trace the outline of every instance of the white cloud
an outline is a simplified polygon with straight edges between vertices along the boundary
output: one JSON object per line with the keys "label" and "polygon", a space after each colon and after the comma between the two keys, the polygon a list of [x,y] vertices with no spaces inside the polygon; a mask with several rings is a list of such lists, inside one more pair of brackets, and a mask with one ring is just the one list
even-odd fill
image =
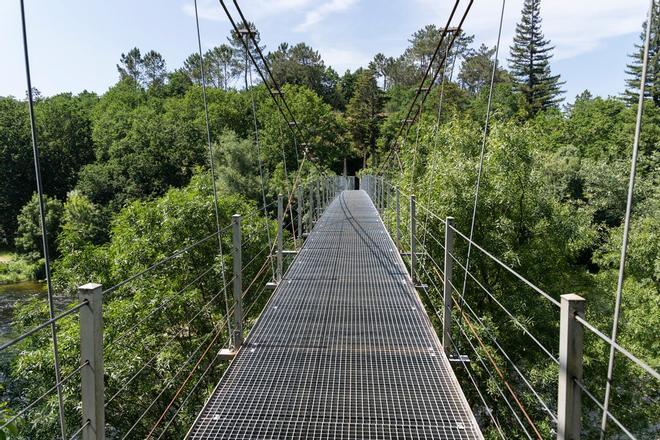
{"label": "white cloud", "polygon": [[295,30],[301,32],[309,31],[310,27],[320,22],[328,15],[333,13],[345,11],[355,4],[358,0],[330,0],[307,12],[303,22],[296,26]]}
{"label": "white cloud", "polygon": [[[647,0],[548,0],[541,3],[542,28],[546,38],[556,47],[554,60],[569,59],[593,50],[602,44],[607,39],[640,31],[648,5]],[[495,44],[501,1],[493,0],[479,4],[475,3],[463,27],[468,34],[476,34],[477,41],[484,41],[491,45]],[[506,5],[502,44],[507,46],[511,43],[516,23],[519,19],[523,0],[508,0]],[[450,6],[447,2],[441,6],[437,0],[416,0],[418,5],[426,10],[430,21],[438,24],[445,23],[450,11]]]}

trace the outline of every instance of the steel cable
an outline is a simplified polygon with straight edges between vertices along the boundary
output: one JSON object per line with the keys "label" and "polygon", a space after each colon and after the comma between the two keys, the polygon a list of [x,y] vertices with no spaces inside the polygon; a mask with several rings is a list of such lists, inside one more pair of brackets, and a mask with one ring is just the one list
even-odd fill
{"label": "steel cable", "polygon": [[[198,11],[197,0],[194,0],[195,19],[196,25],[198,48],[200,60],[200,67],[202,83],[202,91],[207,139],[209,155],[209,162],[211,175],[214,204],[214,210],[217,232],[218,249],[221,268],[221,275],[223,283],[226,287],[224,260],[222,245],[220,224],[218,206],[218,200],[215,173],[215,167],[214,162],[209,119],[209,115],[206,88],[206,81],[203,58]],[[228,300],[225,288],[226,319],[228,328],[228,334],[231,334],[231,326],[229,318]]]}
{"label": "steel cable", "polygon": [[[44,194],[40,163],[40,153],[37,138],[37,131],[34,110],[34,100],[29,57],[24,0],[20,0],[21,27],[27,88],[27,99],[35,176],[39,210],[39,217],[42,247],[44,260],[44,266],[47,289],[47,298],[53,347],[53,362],[56,385],[61,382],[60,362],[55,314],[55,309],[53,295],[53,289],[51,277],[49,248],[48,243],[48,234],[46,222],[46,208],[44,200]],[[61,439],[66,440],[66,427],[64,415],[64,405],[62,391],[59,385],[57,385],[58,411]]]}

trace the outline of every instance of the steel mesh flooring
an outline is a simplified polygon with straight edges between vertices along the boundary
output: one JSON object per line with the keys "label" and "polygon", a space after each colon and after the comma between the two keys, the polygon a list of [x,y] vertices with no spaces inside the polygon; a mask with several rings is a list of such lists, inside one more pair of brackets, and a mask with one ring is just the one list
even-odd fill
{"label": "steel mesh flooring", "polygon": [[473,416],[393,244],[367,194],[362,191],[344,191],[329,207],[317,224],[241,350],[228,369],[190,431],[188,439],[465,439],[482,438]]}

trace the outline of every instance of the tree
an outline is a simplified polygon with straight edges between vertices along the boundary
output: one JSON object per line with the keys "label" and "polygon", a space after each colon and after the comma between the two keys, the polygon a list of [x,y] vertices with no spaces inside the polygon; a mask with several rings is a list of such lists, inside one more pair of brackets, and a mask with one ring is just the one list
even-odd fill
{"label": "tree", "polygon": [[[645,98],[651,98],[656,106],[660,106],[660,1],[655,0],[654,5],[653,20],[651,24],[651,31],[649,49],[647,73],[645,87]],[[637,104],[641,79],[643,58],[644,54],[644,45],[646,34],[646,20],[643,25],[643,30],[640,35],[641,44],[635,44],[635,53],[629,55],[632,60],[632,62],[626,66],[626,74],[630,77],[626,79],[626,89],[624,93],[624,97],[627,102],[631,104]]]}
{"label": "tree", "polygon": [[383,78],[383,90],[388,90],[388,79],[390,78],[392,67],[395,61],[393,57],[386,57],[383,53],[379,53],[374,56],[374,59],[369,63],[369,67],[376,74],[377,78]]}
{"label": "tree", "polygon": [[[21,210],[17,218],[18,227],[16,240],[15,241],[17,250],[27,259],[34,262],[43,257],[42,233],[39,209],[39,200],[38,196],[35,192],[31,199]],[[51,257],[57,255],[57,250],[55,244],[62,214],[62,203],[57,199],[44,196],[45,213],[46,231],[48,239],[48,246]]]}
{"label": "tree", "polygon": [[379,127],[383,102],[380,89],[378,88],[374,72],[368,68],[362,72],[358,77],[356,82],[354,95],[349,102],[346,112],[347,121],[354,145],[362,154],[364,167],[365,166],[368,155],[374,156],[376,151],[376,144],[379,133]]}
{"label": "tree", "polygon": [[165,83],[167,76],[166,66],[162,55],[152,49],[143,56],[138,48],[134,46],[127,54],[121,53],[120,62],[117,67],[121,79],[130,79],[143,88],[157,88]]}
{"label": "tree", "polygon": [[167,75],[166,64],[161,54],[155,51],[151,50],[147,52],[142,60],[142,64],[145,80],[145,84],[150,88],[157,88],[164,85]]}
{"label": "tree", "polygon": [[226,91],[228,87],[228,82],[230,78],[230,72],[232,59],[235,51],[228,44],[222,44],[209,50],[204,55],[204,61],[205,71],[208,83],[218,88],[222,88]]}
{"label": "tree", "polygon": [[138,84],[142,84],[143,78],[142,65],[142,58],[140,50],[136,47],[135,47],[130,50],[126,54],[122,53],[120,59],[120,63],[117,67],[121,79],[130,78]]}
{"label": "tree", "polygon": [[104,215],[97,205],[93,203],[85,196],[78,191],[73,190],[69,193],[67,199],[63,205],[61,221],[61,230],[57,238],[57,244],[58,248],[62,254],[69,254],[82,249],[85,245],[92,244],[99,244],[104,241],[106,228]]}
{"label": "tree", "polygon": [[[94,154],[92,136],[92,117],[93,109],[99,98],[93,93],[83,92],[78,95],[67,93],[39,99],[35,104],[35,115],[41,158],[43,185],[46,191],[53,197],[63,199],[76,183],[78,173],[81,167],[94,160]],[[17,225],[15,220],[21,209],[30,199],[35,187],[33,159],[26,103],[10,98],[0,98],[0,189],[0,243],[12,244]]]}
{"label": "tree", "polygon": [[[234,51],[230,46],[223,44],[207,51],[204,55],[204,71],[207,86],[212,87],[221,88],[227,91],[228,83],[232,76],[232,62]],[[194,84],[202,85],[201,65],[199,53],[192,53],[184,62],[182,69]]]}
{"label": "tree", "polygon": [[304,85],[316,93],[335,108],[343,107],[343,100],[339,88],[339,77],[333,69],[326,67],[319,53],[303,42],[292,46],[282,42],[276,51],[269,53],[268,57],[275,80],[279,85],[287,84]]}
{"label": "tree", "polygon": [[550,42],[544,38],[541,28],[540,6],[541,0],[525,0],[523,7],[521,20],[516,26],[516,31],[509,61],[512,74],[517,81],[516,88],[523,96],[528,107],[528,111],[533,115],[541,111],[558,105],[562,100],[560,86],[565,83],[560,82],[560,75],[552,75],[549,62],[552,57],[554,46],[550,46]]}
{"label": "tree", "polygon": [[[416,82],[419,82],[423,73],[428,67],[432,59],[444,30],[433,25],[428,25],[414,33],[409,41],[411,45],[404,53],[404,59],[417,69],[417,78]],[[434,62],[432,73],[440,67],[440,63],[444,60],[444,67],[448,66],[451,60],[456,57],[464,56],[469,44],[473,42],[475,36],[468,36],[461,31],[452,44],[451,50],[447,54],[447,50],[452,34],[446,33]],[[440,76],[439,81],[443,80]]]}
{"label": "tree", "polygon": [[201,70],[201,58],[197,52],[195,52],[188,56],[184,61],[182,71],[185,72],[190,79],[194,84],[200,85],[202,84],[201,77],[202,79]]}
{"label": "tree", "polygon": [[[489,85],[491,80],[493,65],[493,56],[495,52],[495,48],[490,49],[482,43],[478,50],[470,50],[466,55],[458,75],[458,80],[461,86],[472,94],[478,94],[483,87]],[[495,78],[495,83],[501,82],[504,78],[505,72],[498,67]]]}
{"label": "tree", "polygon": [[[230,74],[231,78],[236,78],[246,73],[246,67],[251,70],[252,64],[250,54],[260,67],[263,67],[258,50],[255,46],[250,35],[254,36],[254,39],[262,52],[265,50],[265,46],[260,46],[260,34],[254,23],[248,21],[247,27],[242,23],[238,24],[239,29],[239,33],[233,30],[227,38],[232,55]],[[246,53],[246,48],[245,43],[250,51]]]}

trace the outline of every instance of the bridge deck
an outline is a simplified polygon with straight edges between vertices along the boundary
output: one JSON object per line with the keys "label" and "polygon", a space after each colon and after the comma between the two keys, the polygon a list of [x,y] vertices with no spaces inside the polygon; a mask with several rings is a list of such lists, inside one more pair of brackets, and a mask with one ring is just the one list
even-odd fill
{"label": "bridge deck", "polygon": [[241,350],[228,369],[189,433],[189,439],[464,439],[483,438],[395,247],[367,194],[362,191],[345,191],[333,201],[317,224]]}

